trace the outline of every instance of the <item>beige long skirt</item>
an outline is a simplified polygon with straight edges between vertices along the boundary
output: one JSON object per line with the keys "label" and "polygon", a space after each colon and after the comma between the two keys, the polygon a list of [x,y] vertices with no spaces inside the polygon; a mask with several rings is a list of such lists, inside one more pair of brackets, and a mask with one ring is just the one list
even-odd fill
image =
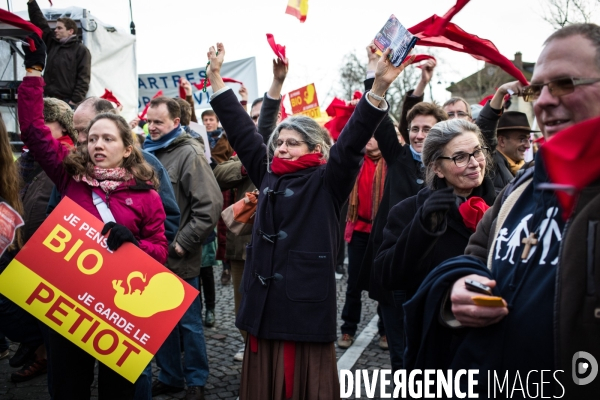
{"label": "beige long skirt", "polygon": [[[334,343],[296,342],[293,390],[292,400],[335,400],[340,399],[340,389],[338,376]],[[249,338],[246,342],[241,378],[240,393],[240,400],[287,400],[284,373],[284,341],[258,339],[258,352],[252,353]]]}

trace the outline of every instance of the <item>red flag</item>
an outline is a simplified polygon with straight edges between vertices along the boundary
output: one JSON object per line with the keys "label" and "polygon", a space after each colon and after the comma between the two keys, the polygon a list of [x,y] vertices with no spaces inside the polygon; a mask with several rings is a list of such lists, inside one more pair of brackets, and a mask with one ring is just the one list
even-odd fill
{"label": "red flag", "polygon": [[283,61],[285,61],[286,57],[286,50],[285,46],[280,45],[275,42],[274,37],[272,34],[268,33],[265,35],[267,36],[267,40],[272,49],[277,57],[281,59]]}
{"label": "red flag", "polygon": [[105,93],[101,96],[99,97],[101,98],[114,103],[118,106],[117,107],[121,106],[121,104],[111,91],[105,88]]}
{"label": "red flag", "polygon": [[600,141],[597,134],[600,130],[600,118],[595,118],[574,125],[557,133],[548,141],[544,143],[540,150],[550,180],[553,184],[564,185],[565,190],[557,190],[556,195],[563,209],[563,218],[567,219],[571,214],[575,205],[576,197],[583,188],[600,178],[600,164],[597,160],[600,149]]}
{"label": "red flag", "polygon": [[287,7],[285,13],[293,16],[299,19],[301,23],[305,22],[307,16],[308,6],[308,0],[288,0]]}
{"label": "red flag", "polygon": [[457,0],[456,4],[442,17],[437,19],[437,21],[424,31],[424,36],[438,36],[443,35],[446,28],[452,19],[470,0]]}
{"label": "red flag", "polygon": [[[344,127],[347,123],[355,109],[355,106],[346,104],[346,102],[336,97],[332,101],[326,110],[327,114],[333,118],[331,120],[324,124],[324,126],[329,132],[334,141],[337,141]],[[356,92],[354,97],[356,99]]]}
{"label": "red flag", "polygon": [[186,97],[186,93],[184,88],[182,87],[181,83],[181,79],[180,77],[179,84],[179,97],[183,99],[187,98]]}
{"label": "red flag", "polygon": [[[5,23],[22,29],[28,31],[36,33],[42,39],[42,33],[41,29],[29,22],[10,12],[0,8],[0,21]],[[35,51],[36,47],[34,42],[31,38],[27,37],[26,40],[28,42],[31,51]]]}
{"label": "red flag", "polygon": [[[147,113],[147,111],[150,105],[150,102],[148,102],[140,115],[138,115],[138,118],[141,120],[145,120],[145,117]],[[153,99],[155,98],[163,95],[163,91],[161,90],[160,90],[152,97]]]}
{"label": "red flag", "polygon": [[[243,85],[243,83],[242,82],[231,78],[223,77],[222,76],[222,80],[225,82],[236,83]],[[202,78],[198,84],[194,83],[193,84],[198,90],[202,90],[204,86],[205,78]],[[208,80],[206,84],[206,87],[210,87],[211,85],[210,81]]]}
{"label": "red flag", "polygon": [[424,32],[431,26],[435,24],[440,17],[434,14],[433,16],[410,28],[408,30],[420,39],[418,43],[423,46],[427,46],[448,48],[455,51],[470,54],[475,58],[498,66],[515,78],[524,85],[528,85],[528,81],[519,69],[515,67],[513,63],[500,53],[494,44],[490,41],[468,33],[463,30],[455,24],[448,22],[442,35],[431,37],[426,36]]}

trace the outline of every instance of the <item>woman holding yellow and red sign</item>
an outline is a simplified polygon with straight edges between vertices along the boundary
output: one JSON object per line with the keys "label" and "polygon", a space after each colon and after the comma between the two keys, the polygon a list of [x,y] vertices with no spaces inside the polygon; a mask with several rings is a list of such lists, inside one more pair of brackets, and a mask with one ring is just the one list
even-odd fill
{"label": "woman holding yellow and red sign", "polygon": [[241,287],[244,293],[235,326],[248,332],[241,380],[240,399],[332,399],[340,397],[334,342],[336,338],[336,284],[334,275],[339,241],[339,227],[340,209],[352,190],[363,159],[363,150],[380,122],[387,114],[388,105],[383,96],[390,85],[405,67],[392,67],[385,52],[378,64],[373,88],[358,104],[354,113],[333,148],[328,132],[307,116],[293,116],[282,121],[273,132],[266,144],[235,95],[224,83],[219,73],[225,54],[223,43],[217,43],[217,49],[211,47],[208,53],[210,64],[207,74],[214,91],[210,101],[249,176],[260,191],[251,244],[247,247],[245,268]]}
{"label": "woman holding yellow and red sign", "polygon": [[[166,261],[168,249],[164,228],[165,213],[159,196],[155,189],[158,184],[154,171],[134,145],[128,124],[122,117],[109,113],[100,114],[92,120],[87,129],[88,137],[87,148],[82,146],[70,151],[53,138],[49,129],[44,123],[43,110],[43,95],[44,81],[41,76],[45,63],[45,45],[39,37],[31,35],[37,49],[24,48],[27,74],[19,88],[18,108],[22,139],[62,195],[67,196],[106,224],[101,234],[108,234],[107,246],[115,252],[124,242],[131,242],[163,265]],[[50,336],[51,395],[54,400],[67,399],[84,399],[90,397],[90,388],[94,378],[94,358],[52,330]],[[133,397],[134,385],[101,363],[99,369],[99,397],[107,399],[124,399]]]}

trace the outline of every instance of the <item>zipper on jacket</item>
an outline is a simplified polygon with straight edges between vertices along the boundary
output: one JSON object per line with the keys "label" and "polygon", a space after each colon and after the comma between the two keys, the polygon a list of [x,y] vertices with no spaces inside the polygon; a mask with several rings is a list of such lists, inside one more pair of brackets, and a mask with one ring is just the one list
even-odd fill
{"label": "zipper on jacket", "polygon": [[[563,247],[566,240],[567,235],[570,224],[574,217],[574,212],[566,222],[563,230],[562,239],[559,246],[557,269],[556,270],[555,285],[554,308],[554,319],[553,323],[554,333],[554,349],[555,367],[559,368],[560,364],[559,333],[559,311],[558,306],[559,302],[560,280],[560,276],[561,258],[563,251]],[[577,203],[575,204],[572,210],[576,210]]]}

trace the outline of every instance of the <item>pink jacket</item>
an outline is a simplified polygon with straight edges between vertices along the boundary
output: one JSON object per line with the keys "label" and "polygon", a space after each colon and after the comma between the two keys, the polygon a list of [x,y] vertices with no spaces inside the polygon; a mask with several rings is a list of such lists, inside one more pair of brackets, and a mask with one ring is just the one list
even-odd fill
{"label": "pink jacket", "polygon": [[69,151],[51,136],[50,130],[44,125],[43,110],[43,90],[45,85],[42,78],[34,77],[25,77],[18,90],[18,113],[22,139],[49,177],[56,185],[62,196],[67,196],[96,217],[101,220],[100,215],[92,200],[92,190],[104,199],[111,211],[117,223],[125,226],[131,231],[138,241],[141,249],[162,264],[167,261],[168,245],[164,230],[165,213],[159,194],[145,183],[137,182],[133,179],[107,195],[99,188],[93,188],[84,182],[77,182],[66,171],[62,162]]}

